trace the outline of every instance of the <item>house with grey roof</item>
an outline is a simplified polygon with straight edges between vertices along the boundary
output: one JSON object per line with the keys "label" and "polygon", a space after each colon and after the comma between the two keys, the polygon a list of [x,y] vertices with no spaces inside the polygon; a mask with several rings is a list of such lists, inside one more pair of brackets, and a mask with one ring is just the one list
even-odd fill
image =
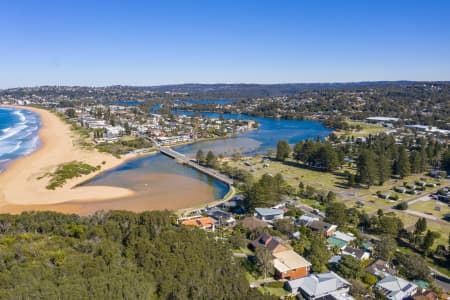
{"label": "house with grey roof", "polygon": [[284,211],[279,209],[267,208],[255,208],[255,216],[264,221],[270,223],[278,219],[282,219],[284,216]]}
{"label": "house with grey roof", "polygon": [[418,289],[417,285],[399,277],[393,276],[389,275],[391,276],[387,276],[378,282],[375,286],[382,294],[386,296],[387,299],[394,300],[402,300],[411,297],[417,293]]}
{"label": "house with grey roof", "polygon": [[350,283],[332,271],[326,273],[314,274],[301,278],[286,282],[286,289],[292,292],[293,295],[301,294],[306,300],[330,299],[349,300],[353,299],[348,293],[351,285]]}
{"label": "house with grey roof", "polygon": [[353,256],[355,258],[361,261],[366,260],[368,260],[370,257],[370,252],[357,248],[350,247],[346,247],[342,252],[342,254],[347,255]]}

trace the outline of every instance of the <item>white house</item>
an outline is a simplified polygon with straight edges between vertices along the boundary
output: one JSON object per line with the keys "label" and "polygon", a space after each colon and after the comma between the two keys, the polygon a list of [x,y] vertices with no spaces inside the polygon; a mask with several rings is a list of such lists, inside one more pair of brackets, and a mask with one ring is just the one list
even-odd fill
{"label": "white house", "polygon": [[381,280],[376,284],[376,288],[384,294],[388,299],[393,300],[400,300],[405,299],[414,295],[417,293],[418,286],[415,284],[403,279],[399,277],[389,275]]}
{"label": "white house", "polygon": [[284,211],[279,209],[267,208],[255,208],[255,216],[260,219],[267,222],[272,222],[277,219],[282,219],[284,216]]}
{"label": "white house", "polygon": [[301,294],[306,300],[318,299],[324,297],[331,296],[335,299],[344,300],[350,300],[355,299],[348,294],[351,284],[347,281],[335,273],[331,271],[332,272],[318,274],[314,274],[301,278],[289,281],[286,284],[286,288],[294,295]]}

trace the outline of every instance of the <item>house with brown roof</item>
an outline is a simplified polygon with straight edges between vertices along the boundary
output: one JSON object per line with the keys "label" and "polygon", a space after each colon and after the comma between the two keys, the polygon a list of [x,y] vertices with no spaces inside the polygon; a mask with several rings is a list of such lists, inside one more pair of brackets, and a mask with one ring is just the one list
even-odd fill
{"label": "house with brown roof", "polygon": [[264,247],[269,250],[272,254],[275,253],[284,251],[289,250],[286,246],[284,246],[282,241],[279,237],[274,237],[267,233],[262,233],[258,238],[251,242],[250,247],[254,250],[259,247]]}
{"label": "house with brown roof", "polygon": [[269,225],[265,222],[253,216],[251,216],[243,219],[238,223],[242,225],[242,226],[251,230],[253,230],[257,228],[263,228],[268,226]]}
{"label": "house with brown roof", "polygon": [[214,231],[215,229],[215,220],[210,217],[196,217],[198,218],[194,218],[181,221],[183,225],[190,226],[194,226],[203,229],[207,231]]}
{"label": "house with brown roof", "polygon": [[332,224],[321,221],[313,221],[308,225],[307,225],[311,230],[323,233],[327,238],[331,236],[336,232],[337,228],[337,226]]}

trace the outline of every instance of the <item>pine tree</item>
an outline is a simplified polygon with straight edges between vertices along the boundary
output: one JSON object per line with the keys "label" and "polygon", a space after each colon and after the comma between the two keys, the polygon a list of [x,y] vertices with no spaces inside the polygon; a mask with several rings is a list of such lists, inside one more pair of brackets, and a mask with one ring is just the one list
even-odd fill
{"label": "pine tree", "polygon": [[425,218],[419,218],[415,225],[415,234],[417,235],[421,234],[426,231],[427,227],[427,222]]}
{"label": "pine tree", "polygon": [[358,158],[357,165],[357,182],[367,184],[368,188],[374,184],[377,176],[377,170],[375,162],[375,156],[372,150],[363,150],[360,154]]}
{"label": "pine tree", "polygon": [[285,161],[287,157],[288,158],[291,151],[291,150],[288,143],[284,140],[280,140],[277,145],[276,159],[280,161]]}
{"label": "pine tree", "polygon": [[392,174],[392,167],[391,162],[388,158],[386,154],[380,154],[376,163],[377,164],[378,174],[378,179],[379,185],[383,185],[390,177]]}
{"label": "pine tree", "polygon": [[399,175],[403,178],[408,176],[409,174],[410,176],[411,168],[410,162],[409,159],[407,151],[406,153],[406,148],[403,146],[399,148],[398,160],[397,161],[398,175]]}

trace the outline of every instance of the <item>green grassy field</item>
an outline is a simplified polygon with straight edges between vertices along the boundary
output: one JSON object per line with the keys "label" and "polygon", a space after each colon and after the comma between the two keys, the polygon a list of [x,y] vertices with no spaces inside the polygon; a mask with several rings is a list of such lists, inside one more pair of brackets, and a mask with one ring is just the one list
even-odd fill
{"label": "green grassy field", "polygon": [[352,136],[356,138],[359,137],[365,137],[369,135],[375,135],[383,132],[387,130],[387,128],[382,126],[383,125],[376,124],[372,124],[364,122],[348,121],[347,122],[348,124],[352,126],[360,126],[362,130],[356,131],[357,130],[347,131],[336,131],[335,133],[339,136]]}
{"label": "green grassy field", "polygon": [[[446,204],[439,201],[433,200],[428,200],[430,201],[425,201],[417,202],[409,206],[409,209],[412,210],[421,212],[433,215],[434,216],[441,218],[446,215],[450,213],[450,207]],[[435,210],[436,206],[440,207],[440,211]]]}

